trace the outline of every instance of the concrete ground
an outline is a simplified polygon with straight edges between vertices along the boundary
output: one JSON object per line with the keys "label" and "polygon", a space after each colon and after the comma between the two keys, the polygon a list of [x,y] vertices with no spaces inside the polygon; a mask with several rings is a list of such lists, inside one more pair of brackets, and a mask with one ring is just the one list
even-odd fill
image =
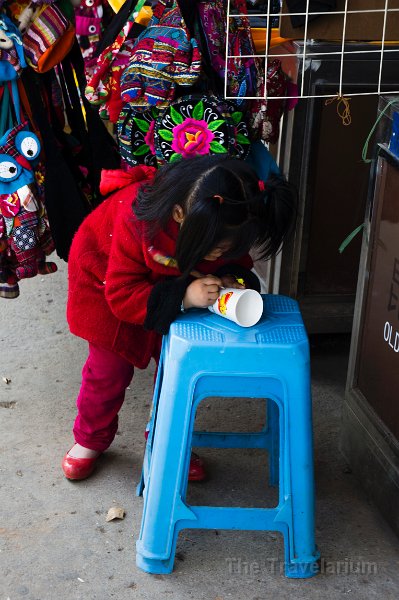
{"label": "concrete ground", "polygon": [[[60,468],[61,457],[72,443],[71,427],[75,412],[74,402],[80,383],[80,373],[86,352],[85,343],[69,334],[65,320],[66,266],[61,262],[59,273],[22,282],[19,300],[0,300],[0,518],[0,600],[109,600],[150,600],[167,598],[200,600],[331,599],[343,598],[396,600],[399,596],[399,561],[398,540],[378,512],[369,502],[338,450],[341,405],[344,391],[349,342],[347,336],[312,339],[312,358],[317,506],[317,541],[322,557],[322,573],[309,580],[288,580],[283,573],[283,543],[279,535],[272,533],[186,530],[180,534],[174,573],[167,576],[149,576],[135,567],[135,542],[140,526],[142,499],[135,496],[135,487],[139,479],[144,444],[143,435],[151,399],[153,369],[137,373],[121,412],[120,430],[111,449],[100,458],[96,473],[86,481],[71,483],[64,478]],[[258,506],[276,502],[275,492],[265,491],[265,457],[256,451],[204,451],[210,475],[209,482],[190,486],[189,497],[193,502]],[[259,425],[263,416],[263,406],[259,401],[205,400],[201,406],[199,418],[208,427]],[[105,522],[109,507],[123,506],[126,512],[124,520]]]}

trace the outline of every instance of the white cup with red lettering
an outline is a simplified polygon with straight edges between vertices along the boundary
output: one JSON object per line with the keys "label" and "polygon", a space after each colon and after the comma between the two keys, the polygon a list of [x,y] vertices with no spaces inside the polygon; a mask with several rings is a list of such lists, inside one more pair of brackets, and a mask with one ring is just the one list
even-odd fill
{"label": "white cup with red lettering", "polygon": [[259,322],[263,312],[263,301],[261,296],[257,291],[250,289],[221,288],[219,297],[213,305],[208,307],[210,311],[225,318],[230,320],[243,327],[250,327]]}

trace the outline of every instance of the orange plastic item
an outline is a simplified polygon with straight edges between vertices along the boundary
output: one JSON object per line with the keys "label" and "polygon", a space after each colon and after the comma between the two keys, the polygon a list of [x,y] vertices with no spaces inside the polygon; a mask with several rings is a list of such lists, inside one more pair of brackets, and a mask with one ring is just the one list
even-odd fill
{"label": "orange plastic item", "polygon": [[[266,52],[267,28],[252,28],[251,31],[256,50],[260,54],[265,54]],[[279,30],[278,28],[272,28],[271,38],[270,43],[270,47],[277,46],[289,40],[285,38],[280,37]]]}

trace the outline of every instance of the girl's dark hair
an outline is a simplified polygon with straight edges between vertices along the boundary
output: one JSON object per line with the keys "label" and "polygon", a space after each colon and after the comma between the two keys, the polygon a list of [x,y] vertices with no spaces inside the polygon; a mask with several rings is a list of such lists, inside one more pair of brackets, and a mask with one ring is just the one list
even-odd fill
{"label": "girl's dark hair", "polygon": [[157,172],[153,181],[140,189],[133,209],[137,219],[151,222],[151,236],[158,230],[165,228],[172,215],[174,205],[179,204],[183,209],[185,217],[178,236],[175,257],[182,273],[189,273],[217,244],[227,238],[232,246],[223,258],[237,258],[246,254],[252,247],[257,249],[259,258],[269,258],[277,253],[295,221],[297,195],[293,186],[280,176],[271,176],[264,184],[264,190],[260,189],[258,177],[250,165],[242,160],[229,157],[203,156],[183,160],[166,165]]}

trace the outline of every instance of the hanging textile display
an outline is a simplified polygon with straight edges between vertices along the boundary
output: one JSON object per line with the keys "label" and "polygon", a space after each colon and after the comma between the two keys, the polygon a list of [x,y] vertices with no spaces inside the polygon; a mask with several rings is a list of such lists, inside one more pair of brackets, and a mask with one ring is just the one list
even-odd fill
{"label": "hanging textile display", "polygon": [[[54,248],[60,258],[67,260],[73,236],[86,215],[103,200],[100,190],[101,170],[126,169],[142,164],[158,168],[168,162],[203,154],[224,154],[244,159],[249,156],[253,140],[277,141],[280,116],[285,108],[284,100],[263,100],[266,85],[267,97],[284,95],[287,79],[277,58],[268,62],[266,72],[256,55],[245,0],[230,0],[232,12],[241,16],[227,20],[227,0],[198,1],[182,0],[126,0],[118,13],[112,16],[108,0],[0,0],[0,142],[3,161],[0,165],[0,297],[17,297],[18,282],[39,273],[49,273],[57,267],[45,258]],[[226,39],[228,26],[228,57],[226,64]],[[248,94],[260,99],[249,101]],[[108,131],[103,120],[111,122]]]}
{"label": "hanging textile display", "polygon": [[245,158],[249,151],[250,143],[247,126],[243,114],[233,103],[215,96],[187,95],[175,100],[165,109],[161,111],[154,107],[144,112],[137,112],[127,104],[121,112],[117,128],[119,147],[122,159],[130,166],[141,164],[158,167],[168,162],[205,154],[227,154],[239,158]]}
{"label": "hanging textile display", "polygon": [[47,255],[56,250],[59,257],[67,261],[71,242],[75,232],[85,217],[102,199],[99,189],[101,168],[112,169],[119,167],[120,161],[115,141],[105,128],[102,121],[84,97],[85,80],[83,59],[75,37],[74,12],[77,0],[10,0],[0,10],[0,269],[0,298],[16,298],[19,293],[19,282],[26,278],[56,271],[56,264],[46,260]]}

